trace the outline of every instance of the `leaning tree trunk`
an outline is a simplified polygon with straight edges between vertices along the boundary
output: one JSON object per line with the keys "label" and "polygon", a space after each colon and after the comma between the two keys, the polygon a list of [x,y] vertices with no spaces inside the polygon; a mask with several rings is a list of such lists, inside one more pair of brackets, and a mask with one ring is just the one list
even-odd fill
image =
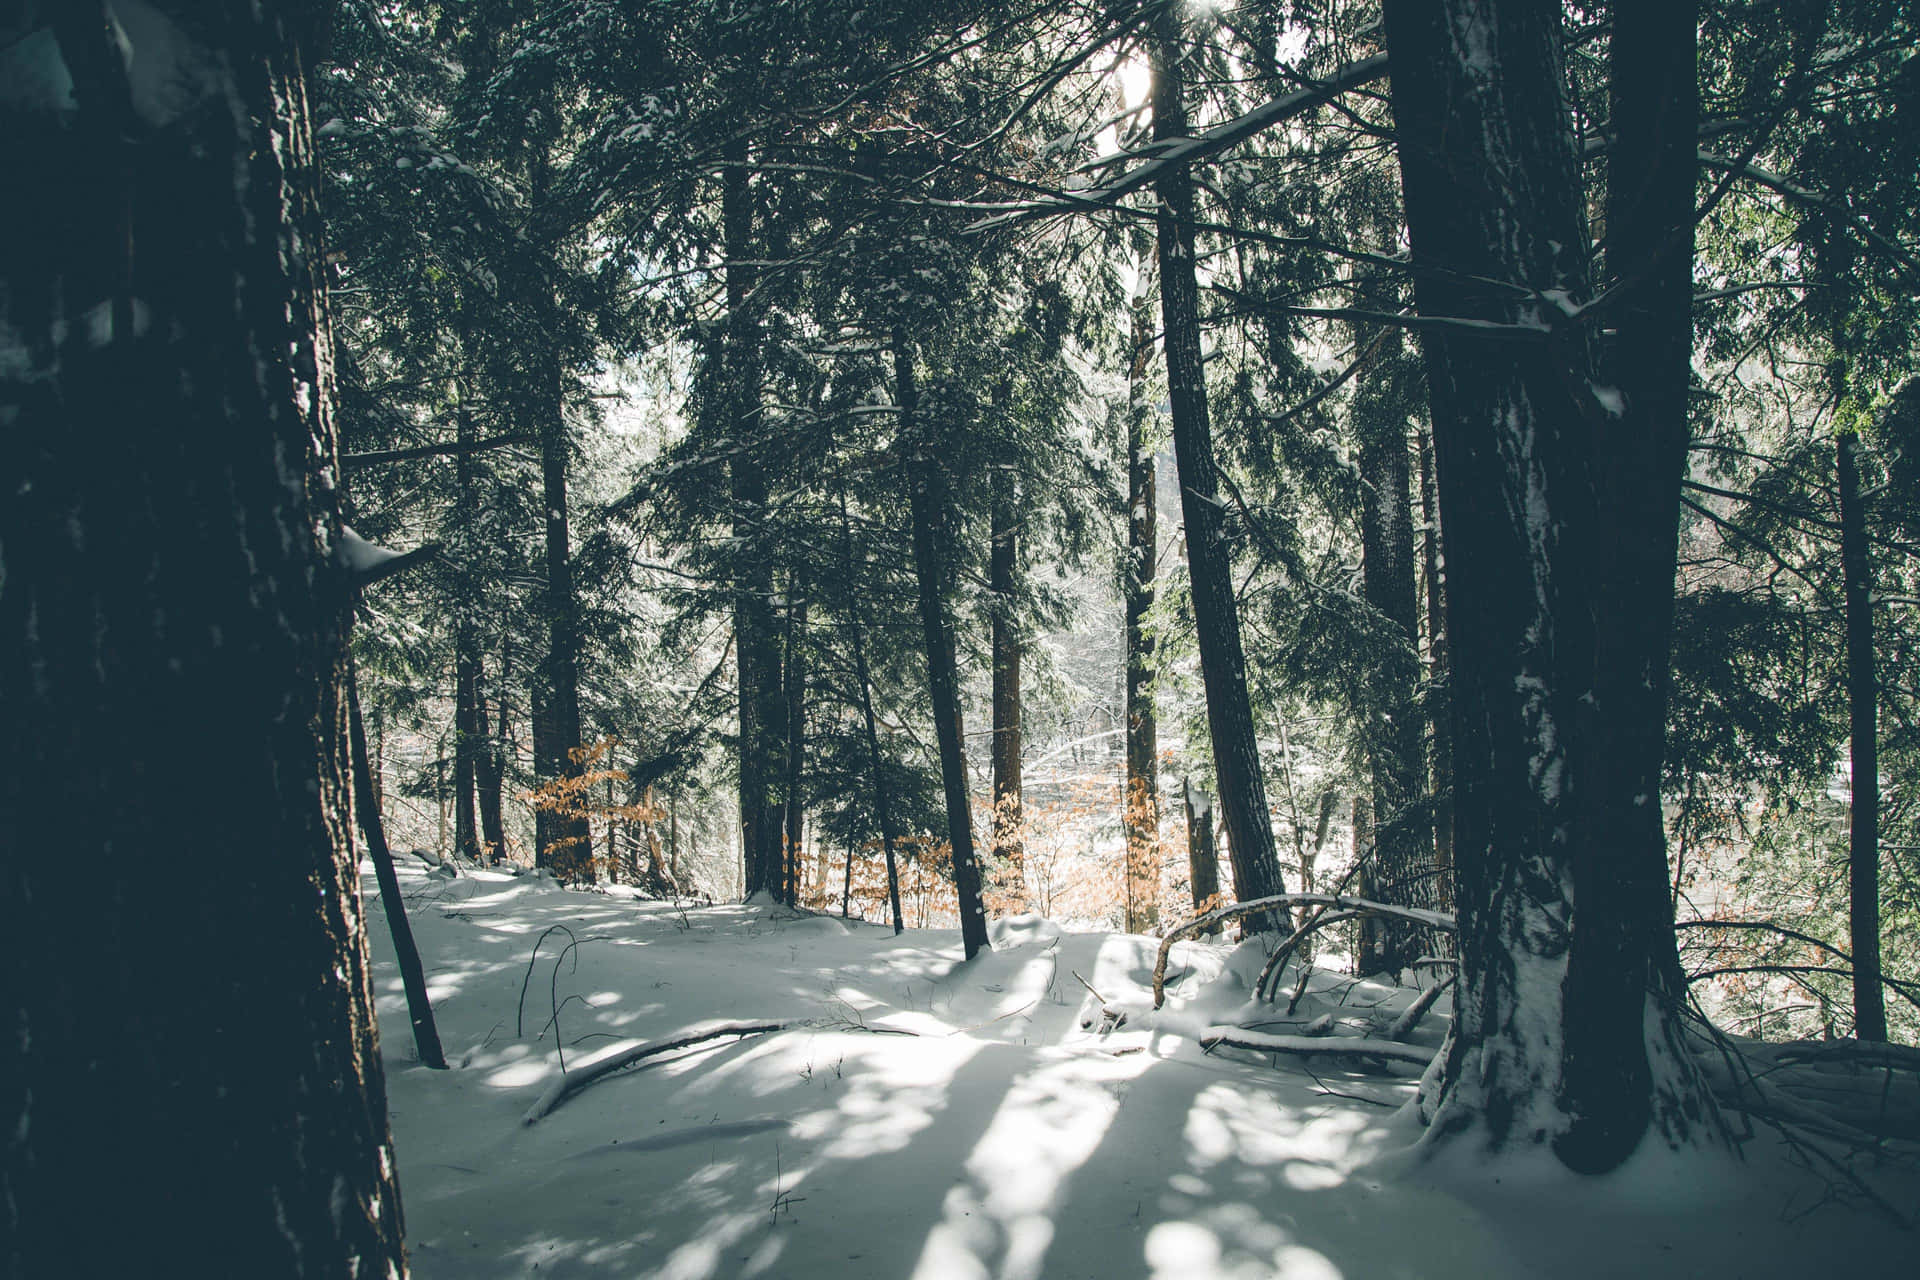
{"label": "leaning tree trunk", "polygon": [[[1191,590],[1213,755],[1237,898],[1242,901],[1284,892],[1267,803],[1247,685],[1230,551],[1224,539],[1203,364],[1195,254],[1194,183],[1185,169],[1177,166],[1158,182],[1157,244],[1172,434],[1180,480]],[[1178,9],[1170,4],[1157,18],[1152,48],[1154,140],[1177,140],[1188,135],[1182,62],[1186,50]],[[1281,912],[1250,917],[1244,924],[1249,931],[1279,931]]]}
{"label": "leaning tree trunk", "polygon": [[1837,443],[1850,725],[1850,940],[1854,969],[1855,1035],[1862,1040],[1885,1041],[1887,1032],[1881,969],[1879,890],[1879,812],[1877,702],[1878,684],[1874,658],[1871,576],[1859,487],[1856,434],[1848,431]]}
{"label": "leaning tree trunk", "polygon": [[[0,935],[7,949],[0,991],[1,1271],[15,1277],[152,1274],[158,1259],[188,1259],[204,1274],[307,1277],[404,1275],[401,1223],[351,827],[342,660],[351,582],[339,563],[338,465],[306,94],[298,51],[309,10],[153,0],[126,44],[101,5],[50,8],[52,26],[12,33],[49,72],[0,96],[0,549]],[[84,927],[55,907],[79,873],[90,887]]]}
{"label": "leaning tree trunk", "polygon": [[1125,715],[1127,769],[1123,816],[1127,856],[1127,932],[1149,932],[1157,927],[1160,847],[1157,743],[1153,689],[1153,639],[1145,623],[1154,602],[1157,546],[1155,460],[1149,440],[1151,405],[1148,382],[1152,341],[1148,296],[1142,293],[1132,305],[1132,355],[1129,368],[1128,439],[1129,508],[1127,561],[1124,576],[1126,668]]}
{"label": "leaning tree trunk", "polygon": [[989,948],[979,866],[974,853],[952,621],[946,598],[946,552],[951,536],[946,483],[941,466],[917,416],[918,401],[911,345],[896,333],[893,347],[896,399],[900,420],[901,452],[906,461],[913,548],[921,620],[929,672],[929,689],[941,768],[952,864],[965,957],[970,960],[981,950]]}
{"label": "leaning tree trunk", "polygon": [[[1701,1131],[1713,1105],[1681,1048],[1658,795],[1666,655],[1658,619],[1671,615],[1679,474],[1671,445],[1685,425],[1643,381],[1597,389],[1585,329],[1551,300],[1587,298],[1589,252],[1571,115],[1562,94],[1560,10],[1482,0],[1388,0],[1385,12],[1394,68],[1392,96],[1420,314],[1436,319],[1425,343],[1442,518],[1447,532],[1460,956],[1455,1023],[1421,1106],[1438,1135],[1472,1130],[1491,1149],[1548,1144],[1571,1169],[1596,1172],[1618,1166],[1651,1130],[1676,1145]],[[1636,189],[1643,234],[1632,240],[1617,221],[1608,263],[1654,326],[1638,375],[1683,382],[1691,185],[1693,20],[1688,4],[1628,0],[1614,7],[1617,142],[1609,160],[1615,192]],[[1679,246],[1628,271],[1639,245]],[[1622,691],[1629,668],[1653,687],[1637,698]],[[1632,633],[1616,640],[1603,629],[1632,619]]]}
{"label": "leaning tree trunk", "polygon": [[428,1068],[443,1070],[447,1067],[425,982],[424,972],[387,840],[381,810],[372,785],[372,775],[357,689],[357,676],[350,661],[347,676],[350,763],[356,819],[374,867],[402,981],[419,1059]]}

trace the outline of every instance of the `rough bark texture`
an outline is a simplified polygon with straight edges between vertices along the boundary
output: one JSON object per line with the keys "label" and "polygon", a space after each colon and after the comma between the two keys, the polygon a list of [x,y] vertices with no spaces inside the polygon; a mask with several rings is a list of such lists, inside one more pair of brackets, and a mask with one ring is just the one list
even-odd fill
{"label": "rough bark texture", "polygon": [[[1612,1167],[1629,1154],[1648,1129],[1672,1143],[1696,1134],[1718,1136],[1718,1116],[1676,1022],[1686,991],[1674,936],[1661,799],[1681,487],[1688,465],[1695,201],[1698,173],[1697,4],[1692,0],[1623,0],[1614,6],[1610,99],[1617,149],[1609,160],[1604,268],[1618,310],[1601,312],[1600,323],[1613,336],[1602,352],[1600,387],[1577,403],[1591,428],[1599,527],[1593,536],[1596,636],[1594,699],[1583,704],[1591,743],[1583,768],[1595,819],[1575,828],[1573,876],[1580,919],[1569,958],[1567,1072],[1560,1102],[1573,1121],[1555,1149],[1569,1166],[1587,1172]],[[1603,401],[1606,383],[1619,393],[1620,413]],[[1652,1024],[1641,1039],[1625,1032]]]}
{"label": "rough bark texture", "polygon": [[[0,579],[0,1022],[0,1275],[25,1277],[151,1274],[163,1259],[209,1275],[401,1276],[405,1267],[356,865],[350,846],[343,663],[348,580],[331,558],[338,539],[337,467],[307,105],[297,50],[309,12],[225,3],[139,5],[130,76],[99,6],[71,6],[23,37],[42,64],[71,70],[75,92],[0,97]],[[79,868],[91,879],[87,928],[48,909]]]}
{"label": "rough bark texture", "polygon": [[1141,294],[1132,306],[1132,357],[1129,370],[1128,440],[1129,507],[1128,554],[1124,572],[1126,671],[1125,712],[1127,770],[1123,817],[1128,861],[1127,931],[1144,933],[1157,927],[1160,849],[1157,741],[1153,694],[1153,641],[1145,620],[1154,603],[1157,549],[1155,459],[1150,442],[1151,408],[1148,382],[1153,341],[1147,294]]}
{"label": "rough bark texture", "polygon": [[1860,499],[1856,435],[1842,434],[1837,449],[1847,643],[1848,690],[1850,709],[1850,942],[1854,964],[1855,1036],[1861,1040],[1886,1041],[1887,1029],[1881,971],[1879,888],[1879,813],[1877,701],[1878,682],[1875,667],[1870,564]]}
{"label": "rough bark texture", "polygon": [[965,956],[970,959],[981,950],[989,948],[980,873],[973,845],[952,620],[946,597],[947,568],[943,551],[951,542],[946,481],[938,459],[917,418],[918,398],[911,345],[897,335],[894,342],[895,394],[901,421],[901,452],[907,463],[913,550],[920,616],[929,670],[929,689],[941,767],[952,863]]}
{"label": "rough bark texture", "polygon": [[[1194,185],[1185,169],[1175,169],[1158,181],[1157,246],[1172,433],[1181,486],[1187,555],[1211,742],[1237,897],[1242,900],[1283,892],[1247,687],[1230,551],[1224,540],[1204,374],[1194,244]],[[1177,8],[1170,6],[1156,18],[1152,55],[1154,140],[1180,139],[1188,134],[1181,61],[1186,45]],[[1265,914],[1247,921],[1249,931],[1275,931],[1287,922]]]}
{"label": "rough bark texture", "polygon": [[[1711,1105],[1680,1045],[1658,792],[1674,538],[1684,424],[1655,388],[1686,376],[1686,244],[1650,266],[1639,255],[1691,227],[1691,179],[1673,176],[1692,153],[1692,13],[1685,3],[1616,4],[1613,48],[1618,140],[1612,159],[1614,192],[1639,191],[1638,203],[1609,201],[1610,216],[1645,219],[1638,233],[1613,220],[1612,271],[1641,260],[1632,306],[1645,308],[1647,349],[1617,362],[1636,382],[1597,389],[1585,326],[1567,323],[1559,298],[1575,306],[1589,295],[1582,191],[1561,79],[1559,10],[1478,0],[1387,0],[1393,102],[1420,313],[1511,328],[1431,330],[1425,343],[1442,517],[1446,528],[1461,961],[1455,1020],[1443,1061],[1421,1102],[1438,1135],[1472,1130],[1492,1149],[1548,1143],[1571,1169],[1595,1172],[1618,1166],[1651,1128],[1675,1144],[1695,1134]],[[1652,687],[1635,697],[1625,688],[1630,670]]]}

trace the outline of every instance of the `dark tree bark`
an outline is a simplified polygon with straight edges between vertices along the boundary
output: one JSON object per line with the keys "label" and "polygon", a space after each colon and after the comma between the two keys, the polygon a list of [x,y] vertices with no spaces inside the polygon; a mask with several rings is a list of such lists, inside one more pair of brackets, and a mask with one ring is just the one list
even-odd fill
{"label": "dark tree bark", "polygon": [[[1238,901],[1284,893],[1248,694],[1230,551],[1224,540],[1203,364],[1195,254],[1194,187],[1189,173],[1180,167],[1158,181],[1157,246],[1172,433],[1181,486],[1186,547],[1211,742]],[[1177,6],[1168,6],[1156,17],[1152,56],[1153,137],[1157,141],[1184,138],[1188,132],[1181,61],[1187,49]],[[1250,917],[1244,924],[1249,931],[1280,930],[1284,911]]]}
{"label": "dark tree bark", "polygon": [[481,737],[482,712],[479,705],[479,675],[474,654],[462,650],[456,652],[455,756],[454,761],[455,851],[460,858],[478,862],[483,857],[476,815],[477,789],[476,758]]}
{"label": "dark tree bark", "polygon": [[[1370,710],[1378,717],[1366,726],[1365,739],[1372,782],[1373,854],[1359,874],[1361,896],[1395,905],[1433,907],[1435,903],[1432,848],[1424,794],[1425,752],[1417,701],[1419,608],[1415,573],[1411,487],[1406,428],[1409,407],[1400,396],[1393,365],[1403,352],[1399,334],[1391,332],[1360,375],[1353,410],[1362,494],[1363,591],[1368,604],[1389,625],[1391,649],[1368,671]],[[1396,973],[1429,949],[1422,930],[1406,922],[1376,917],[1360,922],[1356,964],[1359,974]]]}
{"label": "dark tree bark", "polygon": [[463,394],[457,412],[457,438],[462,450],[456,454],[456,497],[459,540],[455,561],[463,597],[455,603],[455,766],[454,770],[455,852],[459,857],[479,862],[482,856],[476,816],[477,788],[476,759],[484,747],[484,712],[480,704],[480,655],[471,599],[466,597],[465,559],[472,553],[471,514],[473,507],[471,445],[477,436],[473,417]]}
{"label": "dark tree bark", "polygon": [[[546,373],[551,396],[541,438],[543,499],[545,504],[546,607],[549,615],[550,643],[545,670],[547,750],[542,779],[578,779],[583,768],[576,754],[584,745],[578,693],[581,640],[578,603],[573,578],[568,522],[568,492],[569,444],[565,430],[558,364]],[[550,842],[540,850],[540,864],[551,866],[562,879],[592,881],[594,873],[589,824],[584,812],[571,809],[552,815],[548,827]]]}
{"label": "dark tree bark", "polygon": [[1422,546],[1429,685],[1426,721],[1430,732],[1430,767],[1429,780],[1434,838],[1435,904],[1439,909],[1452,912],[1454,904],[1453,882],[1454,874],[1452,790],[1452,756],[1449,684],[1447,674],[1444,567],[1431,434],[1422,427],[1418,433],[1421,496],[1423,520]]}
{"label": "dark tree bark", "polygon": [[1149,440],[1151,409],[1148,381],[1153,338],[1147,294],[1140,295],[1132,304],[1132,355],[1129,371],[1128,439],[1129,508],[1128,557],[1124,579],[1126,668],[1125,715],[1126,737],[1126,785],[1123,815],[1128,863],[1128,932],[1148,932],[1158,926],[1159,814],[1157,740],[1152,685],[1154,675],[1153,640],[1146,627],[1146,616],[1154,604],[1157,549],[1155,459]]}
{"label": "dark tree bark", "polygon": [[[160,1],[139,7],[142,39],[122,47],[99,5],[52,9],[54,26],[15,31],[47,65],[65,61],[74,95],[10,84],[0,105],[0,539],[0,933],[4,941],[0,1050],[0,1273],[15,1277],[152,1274],[158,1259],[187,1259],[203,1274],[308,1277],[406,1273],[356,862],[351,849],[344,660],[350,576],[338,563],[337,455],[311,139],[300,54],[311,9]],[[54,909],[79,867],[91,881],[86,927]]]}
{"label": "dark tree bark", "polygon": [[[505,853],[506,845],[503,816],[504,764],[504,743],[489,724],[484,681],[477,671],[475,679],[474,712],[476,790],[484,857],[489,864],[498,863]],[[499,726],[504,731],[506,715],[504,705],[501,710]]]}
{"label": "dark tree bark", "polygon": [[[548,342],[524,355],[530,374],[520,392],[526,422],[539,439],[544,530],[545,591],[543,605],[548,627],[548,644],[536,682],[532,709],[535,771],[541,783],[578,780],[583,766],[574,753],[584,745],[578,690],[582,637],[570,548],[568,484],[571,446],[565,419],[565,379],[562,353],[555,344],[561,329],[553,283],[538,271],[522,284],[529,315]],[[582,803],[536,809],[536,865],[551,868],[562,880],[592,880],[593,862],[590,828]],[[538,214],[549,205],[554,172],[548,153],[536,154],[528,176],[531,205]],[[527,235],[540,246],[539,257],[550,265],[558,262],[558,244],[537,217]]]}
{"label": "dark tree bark", "polygon": [[911,343],[896,333],[893,346],[896,402],[900,416],[901,454],[906,461],[913,548],[920,614],[929,670],[929,689],[941,767],[953,872],[965,957],[970,960],[981,950],[989,948],[980,873],[973,846],[952,619],[946,597],[948,570],[944,553],[951,540],[947,481],[917,413],[918,401]]}
{"label": "dark tree bark", "polygon": [[426,987],[424,973],[387,841],[380,807],[372,786],[372,776],[357,690],[357,676],[350,663],[347,678],[351,764],[355,815],[376,874],[402,980],[418,1055],[425,1067],[443,1070],[447,1067]]}
{"label": "dark tree bark", "polygon": [[1022,786],[1021,679],[1022,643],[1019,626],[1014,616],[1018,538],[1012,479],[1004,470],[994,477],[990,516],[989,581],[991,620],[992,685],[993,853],[996,862],[1014,881],[1016,894],[1024,899],[1023,790]]}
{"label": "dark tree bark", "polygon": [[1214,830],[1215,818],[1211,797],[1193,787],[1190,780],[1183,780],[1182,796],[1186,822],[1191,894],[1195,913],[1199,914],[1216,908],[1220,894]]}
{"label": "dark tree bark", "polygon": [[1871,590],[1872,580],[1859,487],[1856,434],[1842,434],[1837,447],[1850,725],[1850,942],[1854,965],[1855,1036],[1862,1040],[1885,1041],[1887,1033],[1881,966],[1879,887],[1879,816],[1877,694]]}
{"label": "dark tree bark", "polygon": [[778,892],[783,813],[775,790],[782,763],[778,744],[785,720],[780,677],[782,667],[773,608],[773,576],[763,528],[768,498],[768,482],[760,458],[762,360],[758,325],[753,311],[755,220],[745,141],[729,144],[722,193],[728,315],[724,352],[728,407],[732,435],[730,472],[734,536],[746,549],[737,570],[734,610],[739,696],[738,766],[745,893]]}
{"label": "dark tree bark", "polygon": [[1439,1135],[1472,1130],[1492,1149],[1547,1143],[1571,1169],[1594,1173],[1618,1166],[1650,1130],[1675,1145],[1703,1132],[1713,1108],[1681,1043],[1658,791],[1684,419],[1670,393],[1676,377],[1684,404],[1694,134],[1692,5],[1636,0],[1614,6],[1615,148],[1611,154],[1608,262],[1640,329],[1615,363],[1618,388],[1596,387],[1586,327],[1565,318],[1590,292],[1582,191],[1562,78],[1560,10],[1479,0],[1387,0],[1393,103],[1420,313],[1504,327],[1429,329],[1425,343],[1441,512],[1447,536],[1460,956],[1454,1027],[1423,1110]]}
{"label": "dark tree bark", "polygon": [[[550,692],[537,672],[529,685],[528,730],[536,776],[555,777],[556,761],[559,754],[550,709]],[[535,838],[535,867],[551,867],[551,850],[558,840],[556,815],[545,807],[533,805]]]}
{"label": "dark tree bark", "polygon": [[784,791],[784,831],[782,857],[782,900],[789,905],[797,905],[804,816],[802,777],[805,754],[805,696],[807,676],[804,649],[808,606],[800,585],[796,583],[789,607],[785,650],[786,738],[786,771]]}
{"label": "dark tree bark", "polygon": [[[857,606],[851,595],[851,585],[856,581],[852,539],[845,494],[839,494],[839,506],[844,582],[849,587],[848,602],[849,639],[853,658],[874,791],[875,814],[882,840],[893,928],[896,936],[903,932],[904,922],[900,893],[897,852],[898,830],[878,735],[877,718],[873,707],[871,678],[865,643],[865,625],[857,615]],[[849,913],[852,851],[849,847],[843,897],[843,916]]]}

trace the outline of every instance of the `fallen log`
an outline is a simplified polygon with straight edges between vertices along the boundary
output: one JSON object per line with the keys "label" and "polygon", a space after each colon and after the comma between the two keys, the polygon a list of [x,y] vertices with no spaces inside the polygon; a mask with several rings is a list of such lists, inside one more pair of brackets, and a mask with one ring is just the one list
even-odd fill
{"label": "fallen log", "polygon": [[803,1024],[798,1021],[733,1021],[696,1025],[666,1039],[653,1041],[623,1041],[606,1047],[584,1060],[571,1071],[564,1071],[540,1096],[524,1115],[522,1124],[531,1125],[544,1117],[573,1095],[598,1080],[644,1059],[728,1036],[745,1037],[782,1031]]}
{"label": "fallen log", "polygon": [[1410,1064],[1423,1071],[1431,1062],[1435,1051],[1393,1041],[1358,1037],[1290,1035],[1265,1033],[1232,1026],[1219,1025],[1207,1028],[1199,1038],[1200,1047],[1209,1050],[1221,1045],[1263,1052],[1279,1052],[1303,1054],[1362,1056]]}

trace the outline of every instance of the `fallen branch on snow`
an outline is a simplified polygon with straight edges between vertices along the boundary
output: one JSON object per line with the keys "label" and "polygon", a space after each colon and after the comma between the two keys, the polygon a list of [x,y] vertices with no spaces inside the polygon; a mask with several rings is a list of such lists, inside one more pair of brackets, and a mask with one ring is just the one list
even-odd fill
{"label": "fallen branch on snow", "polygon": [[1202,1048],[1209,1050],[1221,1045],[1263,1052],[1280,1052],[1304,1054],[1364,1056],[1411,1064],[1423,1071],[1432,1060],[1435,1051],[1392,1041],[1367,1038],[1332,1036],[1321,1037],[1273,1034],[1222,1025],[1210,1027],[1198,1039]]}
{"label": "fallen branch on snow", "polygon": [[646,1042],[628,1040],[607,1047],[583,1061],[571,1071],[564,1071],[540,1096],[523,1117],[523,1124],[531,1125],[544,1117],[577,1092],[600,1079],[646,1058],[728,1036],[745,1037],[782,1031],[803,1024],[797,1021],[733,1021],[711,1024],[698,1024],[668,1039]]}
{"label": "fallen branch on snow", "polygon": [[1325,906],[1346,912],[1356,912],[1407,920],[1448,933],[1455,932],[1455,920],[1450,914],[1416,908],[1402,907],[1346,895],[1313,893],[1286,893],[1253,899],[1223,907],[1185,922],[1169,932],[1161,941],[1153,976],[1153,1007],[1158,1010],[1164,1003],[1165,971],[1171,949],[1175,942],[1199,933],[1228,920],[1265,913],[1282,906],[1309,905]]}

